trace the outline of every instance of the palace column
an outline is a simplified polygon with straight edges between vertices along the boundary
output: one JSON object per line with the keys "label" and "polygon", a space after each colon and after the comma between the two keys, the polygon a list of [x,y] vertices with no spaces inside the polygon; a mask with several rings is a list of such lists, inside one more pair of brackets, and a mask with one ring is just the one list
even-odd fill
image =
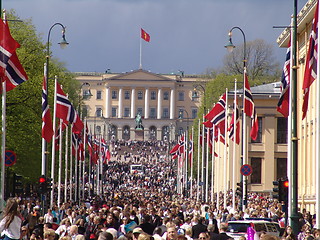
{"label": "palace column", "polygon": [[146,88],[145,93],[145,111],[144,118],[147,119],[149,118],[149,90],[150,89]]}
{"label": "palace column", "polygon": [[170,92],[170,119],[174,119],[175,115],[175,92],[173,88],[172,88]]}
{"label": "palace column", "polygon": [[158,99],[157,114],[157,119],[161,119],[162,103],[162,90],[160,87],[158,90],[158,97],[157,95]]}
{"label": "palace column", "polygon": [[123,89],[121,86],[119,89],[119,109],[118,118],[122,118],[123,112]]}
{"label": "palace column", "polygon": [[106,118],[110,118],[110,114],[111,102],[110,87],[106,87],[106,100],[105,109],[104,113],[105,111],[105,116]]}
{"label": "palace column", "polygon": [[136,98],[135,93],[135,88],[132,88],[131,93],[131,118],[135,118],[135,102]]}

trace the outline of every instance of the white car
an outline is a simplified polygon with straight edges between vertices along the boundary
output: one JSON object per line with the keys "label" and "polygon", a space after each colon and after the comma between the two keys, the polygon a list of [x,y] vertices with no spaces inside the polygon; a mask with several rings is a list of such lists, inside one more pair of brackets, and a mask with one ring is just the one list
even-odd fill
{"label": "white car", "polygon": [[250,226],[254,229],[255,233],[254,236],[254,240],[259,240],[261,232],[265,232],[267,234],[274,235],[279,237],[280,233],[280,227],[278,223],[264,220],[260,220],[248,219],[246,220],[230,221],[228,222],[228,226],[227,235],[228,235],[234,239],[238,239],[241,236],[245,236],[247,239],[247,230]]}

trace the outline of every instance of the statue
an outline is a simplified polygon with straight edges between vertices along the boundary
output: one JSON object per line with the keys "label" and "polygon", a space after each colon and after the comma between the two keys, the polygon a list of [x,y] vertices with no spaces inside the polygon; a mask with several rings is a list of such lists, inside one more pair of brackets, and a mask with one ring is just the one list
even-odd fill
{"label": "statue", "polygon": [[143,128],[142,122],[142,118],[140,113],[139,112],[136,116],[135,120],[136,124],[136,125],[135,129],[142,130],[143,130],[144,126]]}

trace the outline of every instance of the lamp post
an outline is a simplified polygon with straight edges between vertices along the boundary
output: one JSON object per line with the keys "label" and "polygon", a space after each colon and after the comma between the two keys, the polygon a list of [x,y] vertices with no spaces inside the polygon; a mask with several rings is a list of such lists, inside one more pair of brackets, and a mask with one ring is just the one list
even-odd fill
{"label": "lamp post", "polygon": [[[65,38],[65,27],[60,23],[54,23],[49,30],[48,35],[47,42],[47,46],[46,50],[47,50],[46,54],[45,75],[46,90],[47,96],[47,100],[48,98],[48,89],[49,69],[50,48],[50,40],[51,30],[52,30],[54,26],[59,25],[63,28],[62,35],[62,41],[59,43],[61,48],[63,48],[68,45],[68,44]],[[48,153],[47,148],[47,144],[46,140],[42,137],[42,160],[41,175],[47,176],[48,161],[47,157]],[[51,169],[51,177],[54,183],[54,173],[55,161],[54,156],[53,154]],[[51,203],[52,205],[53,198],[53,194],[54,190],[52,190],[51,193]],[[53,124],[55,124],[55,116],[53,119]],[[43,208],[44,210],[44,205]]]}
{"label": "lamp post", "polygon": [[[247,163],[246,141],[246,117],[244,112],[245,100],[245,79],[246,61],[247,63],[246,54],[246,38],[244,33],[242,29],[241,28],[236,26],[236,27],[231,28],[228,34],[229,38],[229,42],[225,46],[229,52],[232,52],[235,47],[232,42],[232,31],[235,29],[239,30],[242,34],[243,38],[243,76],[243,98],[242,117],[242,151],[241,153],[242,165]],[[243,188],[242,205],[243,210],[245,209],[247,202],[247,177],[242,175]],[[235,183],[235,179],[233,179],[234,184]],[[235,186],[235,184],[232,185]]]}
{"label": "lamp post", "polygon": [[[195,86],[194,84],[194,89],[196,92],[197,88],[201,87],[200,88],[202,89],[203,93],[203,104],[204,114],[206,114],[206,103],[205,99],[206,95],[205,87],[201,84],[196,84]],[[193,94],[192,96],[193,100],[195,98],[199,98],[198,94]]]}

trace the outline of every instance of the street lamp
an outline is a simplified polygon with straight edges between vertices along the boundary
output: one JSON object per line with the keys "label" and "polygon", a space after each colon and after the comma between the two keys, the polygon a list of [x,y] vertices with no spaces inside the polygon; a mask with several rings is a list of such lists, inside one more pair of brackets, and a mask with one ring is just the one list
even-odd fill
{"label": "street lamp", "polygon": [[[241,147],[242,153],[241,151],[242,164],[246,164],[247,160],[246,145],[246,117],[244,112],[245,100],[245,81],[246,61],[247,63],[246,54],[246,39],[245,35],[243,31],[240,27],[232,27],[228,33],[229,39],[228,43],[225,46],[229,52],[232,52],[235,47],[232,42],[232,31],[235,29],[239,30],[242,33],[244,45],[243,50],[243,97],[242,118],[242,149]],[[247,203],[247,177],[246,177],[242,175],[243,189],[242,205],[244,210],[245,207]],[[233,191],[235,191],[235,179],[233,179]]]}
{"label": "street lamp", "polygon": [[200,84],[196,84],[195,86],[194,84],[194,92],[192,96],[192,99],[199,98],[199,95],[197,93],[197,89],[200,88],[202,89],[203,93],[203,102],[204,114],[206,114],[206,103],[205,99],[206,95],[205,92],[205,88],[204,86]]}
{"label": "street lamp", "polygon": [[[50,40],[51,30],[52,30],[54,26],[58,25],[62,26],[63,29],[62,34],[62,41],[58,44],[60,44],[61,48],[63,48],[68,44],[65,39],[65,27],[60,23],[54,23],[49,30],[48,34],[47,43],[46,61],[45,68],[45,79],[47,98],[48,100],[48,89],[49,69],[50,48]],[[45,139],[43,137],[42,142],[42,160],[41,175],[47,176],[47,167],[48,163],[47,154],[48,154],[47,147],[47,143]],[[53,154],[51,166],[51,177],[54,182],[54,171],[55,163],[54,154]],[[50,203],[52,207],[53,201],[53,194],[54,190],[52,190],[51,193],[51,198]],[[53,120],[53,124],[55,124],[55,117]]]}

